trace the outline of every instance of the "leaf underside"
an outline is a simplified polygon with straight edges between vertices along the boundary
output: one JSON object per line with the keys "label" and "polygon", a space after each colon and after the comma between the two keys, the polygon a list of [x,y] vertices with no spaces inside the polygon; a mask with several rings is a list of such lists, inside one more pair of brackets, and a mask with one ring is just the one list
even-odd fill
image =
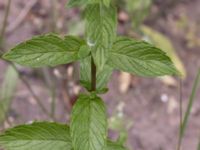
{"label": "leaf underside", "polygon": [[108,65],[116,69],[118,69],[122,71],[132,73],[141,76],[151,77],[155,76],[170,75],[174,75],[178,74],[178,72],[170,59],[166,54],[166,53],[148,43],[139,41],[135,41],[129,38],[123,37],[118,37],[116,41],[114,43],[109,55]]}
{"label": "leaf underside", "polygon": [[102,100],[98,97],[97,96],[93,97],[86,95],[81,95],[74,106],[72,112],[72,116],[70,128],[72,140],[72,143],[74,150],[103,150],[106,146],[107,128],[106,109],[104,104]]}

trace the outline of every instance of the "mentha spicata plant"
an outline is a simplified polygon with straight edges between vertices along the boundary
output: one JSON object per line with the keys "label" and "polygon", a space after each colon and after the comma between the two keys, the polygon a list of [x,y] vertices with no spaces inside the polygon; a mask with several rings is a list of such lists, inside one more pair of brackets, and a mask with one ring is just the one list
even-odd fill
{"label": "mentha spicata plant", "polygon": [[64,125],[56,123],[40,122],[36,122],[32,124],[19,126],[9,129],[0,135],[0,146],[7,150],[125,150],[126,148],[122,145],[116,142],[109,140],[107,136],[108,128],[106,110],[105,104],[99,95],[107,92],[107,83],[114,69],[116,69],[137,75],[147,77],[153,77],[165,75],[177,75],[179,74],[169,57],[161,50],[145,42],[132,39],[128,37],[117,36],[116,32],[117,24],[117,13],[116,8],[110,0],[70,0],[68,4],[71,7],[84,5],[86,8],[84,12],[84,16],[86,25],[85,34],[86,34],[84,39],[79,37],[68,35],[62,38],[54,34],[50,34],[34,37],[27,41],[16,46],[7,53],[3,55],[3,59],[17,63],[25,66],[34,67],[55,66],[79,61],[80,65],[80,82],[82,85],[88,92],[80,95],[72,110],[70,125]]}

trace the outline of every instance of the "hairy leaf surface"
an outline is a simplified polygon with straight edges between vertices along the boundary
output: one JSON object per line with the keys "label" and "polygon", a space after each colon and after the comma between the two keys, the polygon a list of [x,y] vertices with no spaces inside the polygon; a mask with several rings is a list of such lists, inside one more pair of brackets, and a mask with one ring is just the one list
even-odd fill
{"label": "hairy leaf surface", "polygon": [[95,63],[97,67],[98,68],[102,69],[108,58],[108,52],[112,45],[116,37],[116,25],[117,23],[116,10],[113,6],[108,7],[98,4],[92,4],[94,5],[89,5],[86,9],[85,15],[86,21],[86,32],[87,42],[88,44],[91,48],[92,54],[94,58]]}
{"label": "hairy leaf surface", "polygon": [[90,95],[81,95],[77,101],[73,109],[72,114],[72,118],[70,128],[72,140],[72,143],[74,150],[103,150],[106,146],[107,129],[106,112],[105,106],[103,102],[99,97]]}
{"label": "hairy leaf surface", "polygon": [[173,75],[178,74],[178,73],[171,60],[170,59],[166,54],[166,53],[148,43],[142,41],[142,42],[135,41],[129,38],[123,37],[119,37],[115,42],[110,52],[108,64],[112,67],[123,71],[133,73],[140,76],[145,76],[149,77],[156,76],[169,75]]}
{"label": "hairy leaf surface", "polygon": [[71,145],[71,141],[70,137],[69,128],[67,125],[61,125],[56,123],[52,123],[43,122],[39,123],[34,123],[30,125],[23,125],[7,130],[4,134],[0,135],[0,146],[1,146],[7,150],[70,150],[72,149]]}
{"label": "hairy leaf surface", "polygon": [[80,45],[84,42],[78,38],[71,36],[66,36],[64,40],[61,38],[53,34],[49,34],[47,35],[37,36],[33,38],[32,39],[18,45],[12,49],[7,53],[3,56],[4,59],[15,62],[22,65],[33,67],[54,66],[62,64],[64,64],[72,62],[78,59],[78,52]]}
{"label": "hairy leaf surface", "polygon": [[[87,58],[80,60],[80,81],[85,88],[89,91],[91,90],[91,57],[87,57]],[[109,80],[113,70],[110,66],[107,65],[106,64],[102,70],[97,70],[96,79],[97,79],[96,83],[96,87],[98,91],[101,91],[107,88],[107,84]]]}

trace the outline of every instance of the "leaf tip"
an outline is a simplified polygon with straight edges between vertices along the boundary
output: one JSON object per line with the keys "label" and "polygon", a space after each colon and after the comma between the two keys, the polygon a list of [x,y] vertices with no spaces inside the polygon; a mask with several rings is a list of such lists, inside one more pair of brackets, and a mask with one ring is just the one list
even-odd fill
{"label": "leaf tip", "polygon": [[182,78],[185,78],[185,75],[180,71],[176,68],[176,72],[175,75]]}
{"label": "leaf tip", "polygon": [[77,6],[79,6],[79,2],[75,2],[72,0],[68,0],[70,1],[66,3],[65,7],[67,8],[71,8]]}
{"label": "leaf tip", "polygon": [[9,56],[10,56],[9,52],[8,52],[4,54],[0,57],[5,60],[9,60]]}
{"label": "leaf tip", "polygon": [[69,2],[65,4],[65,8],[68,9],[73,7],[74,6],[69,3],[71,2]]}

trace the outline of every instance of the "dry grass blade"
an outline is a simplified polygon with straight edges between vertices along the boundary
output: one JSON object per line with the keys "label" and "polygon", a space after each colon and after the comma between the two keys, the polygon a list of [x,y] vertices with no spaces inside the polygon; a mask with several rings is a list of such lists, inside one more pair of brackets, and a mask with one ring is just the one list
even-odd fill
{"label": "dry grass blade", "polygon": [[14,21],[7,27],[6,32],[7,33],[9,34],[13,32],[16,28],[20,26],[20,25],[26,17],[31,9],[37,2],[39,0],[34,0],[30,1],[27,1],[27,4],[26,5],[19,15],[16,19],[15,21]]}

